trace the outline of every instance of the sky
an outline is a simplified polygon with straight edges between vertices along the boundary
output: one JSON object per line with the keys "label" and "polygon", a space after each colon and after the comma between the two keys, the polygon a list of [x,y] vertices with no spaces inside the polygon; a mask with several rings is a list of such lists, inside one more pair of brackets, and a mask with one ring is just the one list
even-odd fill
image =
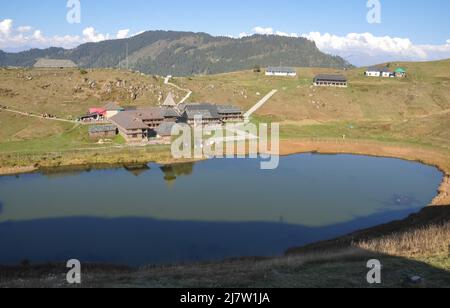
{"label": "sky", "polygon": [[450,58],[450,1],[446,0],[324,0],[320,1],[290,0],[174,0],[168,1],[146,0],[15,0],[0,2],[0,49],[7,51],[19,51],[31,48],[45,48],[51,46],[72,48],[82,43],[129,37],[148,30],[172,30],[204,32],[214,35],[231,36],[237,38],[257,33],[261,34],[305,37],[316,42],[317,46],[323,51],[341,56],[356,65],[362,65],[394,60],[408,60],[421,61]]}

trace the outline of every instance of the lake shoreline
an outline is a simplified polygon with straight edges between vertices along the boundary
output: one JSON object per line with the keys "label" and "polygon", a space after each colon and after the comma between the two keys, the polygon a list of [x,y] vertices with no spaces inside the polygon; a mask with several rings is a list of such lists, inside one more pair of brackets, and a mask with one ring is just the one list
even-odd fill
{"label": "lake shoreline", "polygon": [[[282,140],[280,144],[280,156],[286,156],[310,153],[334,155],[339,154],[357,155],[373,157],[401,159],[435,167],[443,173],[443,179],[435,197],[430,204],[430,206],[440,206],[450,204],[450,157],[433,150],[426,150],[422,148],[403,145],[393,145],[386,143],[368,141],[344,140],[340,141],[334,140],[319,140],[315,141],[307,140]],[[38,172],[42,169],[53,168],[58,168],[77,167],[84,166],[88,168],[100,165],[107,168],[109,166],[112,168],[129,164],[146,164],[151,162],[163,165],[180,163],[202,161],[197,159],[187,160],[175,160],[170,158],[156,159],[149,152],[148,157],[144,157],[133,161],[123,161],[111,162],[107,160],[103,161],[97,157],[95,162],[75,160],[66,162],[59,162],[55,165],[49,164],[41,165],[37,164],[30,166],[0,167],[0,176],[11,176],[29,173]]]}
{"label": "lake shoreline", "polygon": [[[355,247],[355,243],[362,241],[370,241],[417,229],[450,221],[449,191],[450,185],[448,159],[443,153],[410,147],[396,146],[373,142],[283,140],[281,144],[281,156],[310,153],[329,155],[359,155],[363,156],[398,159],[425,164],[438,168],[444,175],[438,195],[429,206],[425,207],[418,213],[401,220],[361,230],[326,241],[321,241],[301,247],[291,247],[281,256],[226,259],[216,262],[184,263],[169,265],[151,265],[135,268],[119,265],[97,264],[87,264],[83,268],[83,287],[120,287],[135,286],[144,277],[148,277],[148,285],[142,286],[160,287],[160,280],[168,281],[168,287],[207,287],[217,276],[221,276],[216,282],[219,286],[223,278],[232,279],[228,272],[242,272],[243,277],[250,270],[249,277],[271,277],[273,271],[276,278],[283,278],[285,268],[297,273],[300,266],[305,271],[333,267],[336,271],[335,275],[342,275],[341,280],[355,267],[372,258],[382,259],[385,264],[390,262],[397,267],[401,261],[401,269],[416,270],[417,263],[429,257],[418,255],[409,259],[394,255],[385,255],[378,251],[364,251]],[[0,266],[0,274],[4,279],[0,286],[71,287],[65,283],[66,264],[30,264],[25,262],[18,266]],[[50,168],[27,167],[0,168],[0,173],[9,171],[9,175],[37,172]],[[76,164],[58,167],[77,168],[112,168],[123,167],[126,163],[121,162],[114,164]],[[257,286],[266,285],[266,279],[259,278],[252,282]],[[156,163],[160,164],[183,163],[179,161],[164,160]],[[197,273],[210,272],[213,278],[205,278]],[[135,161],[128,165],[137,165],[140,163]],[[292,273],[286,275],[286,280],[291,277]],[[224,287],[230,286],[224,283]]]}
{"label": "lake shoreline", "polygon": [[281,156],[287,156],[297,154],[311,153],[335,155],[338,154],[359,155],[373,157],[399,159],[419,163],[437,168],[442,173],[443,177],[440,187],[437,190],[437,194],[430,204],[430,206],[444,206],[450,204],[450,157],[432,150],[425,150],[421,148],[416,148],[404,146],[391,145],[383,143],[366,141],[293,141],[289,140],[287,141],[282,141],[281,150]]}

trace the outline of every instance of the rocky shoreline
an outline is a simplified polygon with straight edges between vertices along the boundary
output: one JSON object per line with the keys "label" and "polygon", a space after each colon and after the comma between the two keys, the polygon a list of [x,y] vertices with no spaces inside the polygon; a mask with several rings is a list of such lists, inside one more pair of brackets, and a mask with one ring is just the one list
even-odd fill
{"label": "rocky shoreline", "polygon": [[449,204],[450,196],[450,174],[446,173],[444,177],[443,181],[438,191],[438,196],[433,200],[432,205],[445,205]]}

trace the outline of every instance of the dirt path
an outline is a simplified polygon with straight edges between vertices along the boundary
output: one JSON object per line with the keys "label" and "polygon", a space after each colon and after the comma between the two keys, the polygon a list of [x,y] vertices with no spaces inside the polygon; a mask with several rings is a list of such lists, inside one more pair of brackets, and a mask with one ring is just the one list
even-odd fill
{"label": "dirt path", "polygon": [[257,111],[259,109],[272,98],[272,96],[276,94],[279,91],[277,90],[273,90],[269,93],[256,104],[246,113],[244,114],[244,118],[247,119],[249,119],[251,115]]}
{"label": "dirt path", "polygon": [[187,95],[177,104],[179,105],[185,103],[193,93],[192,91],[188,89],[184,89],[175,84],[171,83],[170,80],[173,77],[171,76],[167,76],[164,81],[164,84],[167,85],[171,86],[181,91],[187,92]]}
{"label": "dirt path", "polygon": [[23,116],[36,118],[46,120],[56,121],[68,123],[79,124],[77,123],[79,122],[70,120],[59,118],[51,118],[37,115],[24,112],[12,109],[8,108],[4,108],[0,109],[0,111],[8,112],[11,113],[18,114]]}

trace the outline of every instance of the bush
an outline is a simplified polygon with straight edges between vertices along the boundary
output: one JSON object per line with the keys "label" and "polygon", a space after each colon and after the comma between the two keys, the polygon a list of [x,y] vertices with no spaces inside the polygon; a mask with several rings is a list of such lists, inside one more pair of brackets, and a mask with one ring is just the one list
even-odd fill
{"label": "bush", "polygon": [[80,70],[80,74],[83,75],[85,75],[89,73],[85,70]]}

